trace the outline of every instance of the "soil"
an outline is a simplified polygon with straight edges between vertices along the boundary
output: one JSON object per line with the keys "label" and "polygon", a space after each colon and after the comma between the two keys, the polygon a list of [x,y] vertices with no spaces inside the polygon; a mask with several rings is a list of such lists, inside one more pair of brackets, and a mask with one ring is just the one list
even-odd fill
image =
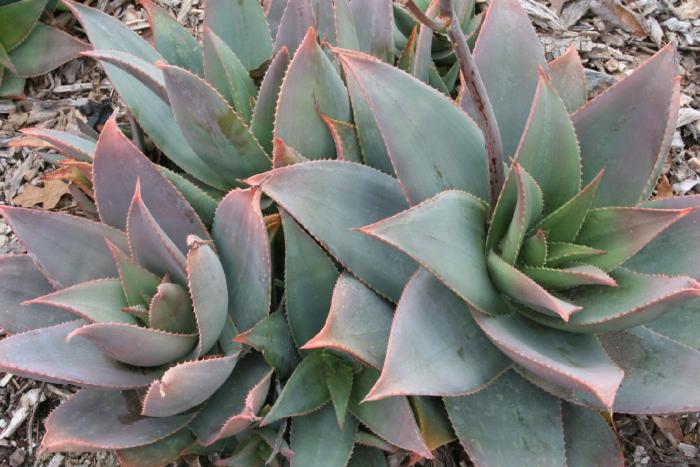
{"label": "soil", "polygon": [[[595,94],[629,73],[664,44],[675,41],[678,51],[679,73],[682,77],[681,110],[672,148],[654,196],[661,197],[700,193],[700,4],[700,0],[623,0],[624,4],[611,0],[521,0],[535,23],[549,59],[561,55],[571,43],[577,48],[587,68],[591,93]],[[77,129],[98,131],[114,108],[120,109],[118,98],[100,68],[91,60],[79,59],[28,83],[22,100],[0,100],[0,204],[26,203],[30,194],[50,209],[80,214],[79,209],[64,186],[56,185],[48,188],[41,176],[55,168],[41,157],[51,151],[12,147],[7,144],[19,137],[18,129],[36,126],[69,131]],[[52,454],[42,458],[36,458],[36,450],[43,434],[43,420],[74,388],[37,382],[0,373],[0,466],[90,466],[111,467],[117,463],[110,453],[72,455]],[[693,413],[673,417],[615,416],[614,423],[629,466],[700,466],[700,414]],[[150,33],[144,12],[133,2],[126,0],[97,0],[90,3],[118,17],[133,29],[147,37]],[[201,0],[164,0],[157,2],[171,11],[198,35],[202,17]],[[22,248],[8,226],[0,221],[0,254],[23,252]],[[448,449],[435,465],[470,465],[467,459],[455,458]],[[67,14],[59,14],[55,21],[79,35],[81,30]]]}

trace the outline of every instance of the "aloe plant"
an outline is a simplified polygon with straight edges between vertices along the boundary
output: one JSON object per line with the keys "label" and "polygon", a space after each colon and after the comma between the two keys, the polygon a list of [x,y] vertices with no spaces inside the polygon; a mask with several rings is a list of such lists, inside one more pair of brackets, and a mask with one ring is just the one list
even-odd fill
{"label": "aloe plant", "polygon": [[0,28],[3,32],[0,38],[0,96],[16,97],[22,95],[26,78],[40,76],[79,56],[81,52],[89,50],[89,45],[69,35],[58,28],[39,22],[43,13],[52,11],[56,3],[49,0],[13,0],[0,3]]}
{"label": "aloe plant", "polygon": [[[417,462],[456,439],[478,465],[622,465],[622,454],[606,413],[663,414],[700,410],[697,387],[700,362],[697,303],[700,286],[694,251],[681,246],[698,238],[698,198],[649,201],[673,134],[680,93],[673,48],[667,46],[619,84],[587,103],[583,66],[574,49],[547,64],[531,23],[516,0],[494,0],[480,16],[469,1],[272,0],[268,2],[209,0],[201,44],[168,15],[147,1],[156,48],[109,16],[83,5],[68,3],[96,49],[86,54],[101,62],[132,115],[152,141],[178,167],[154,165],[109,121],[98,141],[37,128],[26,132],[53,145],[73,160],[63,168],[94,200],[98,223],[59,214],[3,207],[3,212],[30,254],[3,258],[0,327],[14,335],[0,342],[0,368],[20,374],[87,387],[54,412],[47,422],[46,450],[117,449],[123,465],[161,465],[185,453],[221,453],[220,465],[387,465],[386,452]],[[173,311],[165,320],[153,309],[162,305]]]}

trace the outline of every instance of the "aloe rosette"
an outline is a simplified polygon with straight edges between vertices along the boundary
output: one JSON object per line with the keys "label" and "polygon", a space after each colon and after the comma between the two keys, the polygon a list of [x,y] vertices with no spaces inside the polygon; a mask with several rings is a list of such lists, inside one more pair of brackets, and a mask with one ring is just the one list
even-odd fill
{"label": "aloe rosette", "polygon": [[260,206],[260,191],[234,189],[219,203],[211,235],[188,202],[149,160],[120,132],[113,118],[106,125],[96,146],[92,172],[100,223],[66,214],[2,206],[2,213],[29,253],[1,257],[0,326],[11,335],[0,342],[0,369],[44,381],[72,384],[82,388],[48,416],[42,447],[43,452],[117,450],[123,465],[158,465],[194,448],[200,449],[240,433],[256,422],[271,383],[272,371],[259,353],[244,350],[232,338],[269,312],[271,294],[268,237]]}
{"label": "aloe rosette", "polygon": [[3,32],[0,38],[0,96],[17,97],[23,95],[26,78],[40,76],[79,56],[81,52],[89,50],[90,46],[56,27],[39,22],[44,13],[52,13],[57,3],[50,0],[10,0],[0,3],[0,28]]}
{"label": "aloe rosette", "polygon": [[[292,61],[281,90],[274,133],[288,144],[273,170],[246,180],[276,202],[282,212],[287,250],[286,287],[288,316],[295,342],[307,353],[266,418],[312,413],[330,399],[336,408],[342,399],[332,389],[312,396],[301,389],[320,377],[307,368],[314,352],[349,355],[365,367],[353,375],[350,412],[371,428],[358,411],[380,402],[411,401],[414,414],[381,435],[389,442],[420,455],[452,439],[449,427],[441,438],[433,425],[441,421],[442,398],[453,432],[478,465],[623,465],[621,450],[602,413],[667,414],[697,410],[700,361],[697,262],[693,242],[698,236],[698,197],[649,201],[669,148],[679,104],[679,85],[673,48],[668,45],[621,82],[587,103],[582,64],[574,50],[547,64],[532,26],[516,1],[491,1],[472,55],[487,94],[486,102],[496,119],[507,169],[502,181],[493,175],[474,97],[465,91],[459,106],[415,78],[365,53],[334,49],[344,80],[341,88],[336,75],[319,85],[335,90],[331,99],[345,101],[346,89],[359,140],[325,137],[346,160],[312,160],[319,138],[297,140],[285,133],[286,99],[302,100],[304,81],[296,73],[317,47],[311,31]],[[304,256],[314,258],[313,268],[294,256],[302,247],[289,248],[303,236]],[[308,113],[304,124],[309,135],[315,115]],[[419,404],[432,404],[433,413],[426,417]],[[300,297],[314,297],[311,307]],[[331,62],[321,59],[332,76]]]}

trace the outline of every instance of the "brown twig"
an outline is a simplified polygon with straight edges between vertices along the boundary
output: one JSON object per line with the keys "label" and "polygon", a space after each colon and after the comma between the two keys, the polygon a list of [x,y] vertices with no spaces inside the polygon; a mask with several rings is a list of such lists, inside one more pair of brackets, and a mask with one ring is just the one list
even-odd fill
{"label": "brown twig", "polygon": [[[403,4],[409,11],[419,22],[436,31],[441,31],[447,27],[447,22],[437,21],[430,18],[417,6],[413,0],[402,0]],[[441,0],[441,5],[445,0]]]}

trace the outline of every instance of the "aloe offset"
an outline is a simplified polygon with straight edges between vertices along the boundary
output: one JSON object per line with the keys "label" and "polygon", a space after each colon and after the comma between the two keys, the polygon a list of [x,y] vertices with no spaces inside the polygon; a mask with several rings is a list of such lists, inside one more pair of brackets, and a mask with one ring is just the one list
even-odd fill
{"label": "aloe offset", "polygon": [[0,343],[0,368],[27,376],[85,387],[50,416],[43,445],[46,451],[115,449],[123,465],[162,465],[186,453],[221,453],[221,465],[387,465],[386,453],[419,461],[456,438],[479,465],[622,465],[622,452],[602,413],[664,414],[700,410],[697,387],[700,362],[699,274],[692,250],[678,246],[699,238],[697,197],[648,202],[667,153],[677,113],[680,91],[673,48],[667,46],[619,84],[587,103],[583,67],[575,49],[547,63],[531,24],[516,0],[496,0],[479,16],[470,1],[273,0],[268,2],[209,0],[201,44],[165,12],[147,1],[155,48],[107,15],[69,2],[96,50],[85,54],[101,62],[136,122],[177,168],[156,166],[122,134],[112,118],[97,141],[37,128],[26,132],[48,142],[71,158],[62,170],[94,200],[98,223],[60,214],[5,207],[2,211],[30,254],[1,258],[0,326],[13,335]]}

